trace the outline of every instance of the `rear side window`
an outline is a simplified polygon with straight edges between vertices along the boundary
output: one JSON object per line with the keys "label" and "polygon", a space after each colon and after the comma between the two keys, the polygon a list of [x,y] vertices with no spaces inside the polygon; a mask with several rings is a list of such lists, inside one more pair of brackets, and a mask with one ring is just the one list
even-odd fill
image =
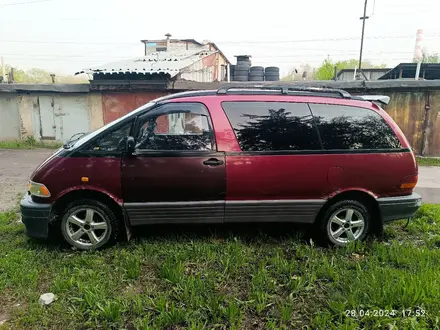
{"label": "rear side window", "polygon": [[321,148],[317,131],[313,124],[313,118],[307,104],[303,103],[275,102],[223,102],[222,106],[235,132],[237,139],[242,151],[303,150],[320,150]]}
{"label": "rear side window", "polygon": [[324,149],[342,150],[347,149],[394,149],[402,147],[399,140],[391,128],[379,114],[371,110],[357,107],[322,104],[310,104],[315,122],[319,130]]}

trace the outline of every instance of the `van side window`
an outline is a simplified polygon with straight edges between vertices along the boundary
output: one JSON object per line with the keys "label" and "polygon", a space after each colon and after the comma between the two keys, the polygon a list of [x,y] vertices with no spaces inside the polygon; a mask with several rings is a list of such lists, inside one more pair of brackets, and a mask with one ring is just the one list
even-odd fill
{"label": "van side window", "polygon": [[108,132],[104,132],[102,136],[93,141],[88,149],[95,151],[124,151],[126,146],[126,140],[130,133],[130,131],[133,121],[131,121],[116,129],[112,129],[110,128]]}
{"label": "van side window", "polygon": [[348,149],[392,149],[401,148],[400,142],[391,128],[381,116],[372,110],[357,107],[325,104],[310,104],[314,116],[315,122],[318,127],[323,145],[325,149],[341,150]]}
{"label": "van side window", "polygon": [[213,132],[209,123],[208,113],[205,107],[200,104],[185,104],[180,107],[177,103],[170,105],[165,105],[159,113],[153,113],[141,119],[140,127],[136,141],[136,149],[145,150],[171,150],[175,151],[182,150],[200,151],[207,150],[205,151],[213,150],[214,146],[213,141]]}
{"label": "van side window", "polygon": [[279,102],[222,102],[222,106],[235,132],[237,139],[242,151],[301,150],[320,150],[321,148],[317,130],[313,123],[313,118],[307,104],[303,103]]}

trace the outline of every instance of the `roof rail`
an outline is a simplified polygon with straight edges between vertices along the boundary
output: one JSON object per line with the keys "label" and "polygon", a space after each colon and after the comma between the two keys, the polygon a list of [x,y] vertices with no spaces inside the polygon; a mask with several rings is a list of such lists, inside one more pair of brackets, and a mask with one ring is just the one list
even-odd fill
{"label": "roof rail", "polygon": [[228,94],[229,91],[233,89],[238,90],[242,90],[275,91],[279,91],[283,94],[287,95],[291,92],[296,92],[319,93],[335,93],[339,95],[344,98],[350,99],[353,97],[346,91],[341,89],[337,89],[316,87],[298,86],[284,85],[263,85],[259,84],[253,85],[245,84],[247,85],[233,84],[223,86],[217,90],[217,94]]}

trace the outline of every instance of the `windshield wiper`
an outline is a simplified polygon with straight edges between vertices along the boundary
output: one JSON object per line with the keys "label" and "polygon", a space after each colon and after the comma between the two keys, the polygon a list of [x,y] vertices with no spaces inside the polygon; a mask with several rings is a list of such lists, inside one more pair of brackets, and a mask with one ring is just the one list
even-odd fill
{"label": "windshield wiper", "polygon": [[77,133],[71,136],[71,137],[63,146],[64,149],[69,149],[72,145],[73,143],[77,141],[82,137],[85,135],[89,134],[88,133],[80,132],[82,133]]}

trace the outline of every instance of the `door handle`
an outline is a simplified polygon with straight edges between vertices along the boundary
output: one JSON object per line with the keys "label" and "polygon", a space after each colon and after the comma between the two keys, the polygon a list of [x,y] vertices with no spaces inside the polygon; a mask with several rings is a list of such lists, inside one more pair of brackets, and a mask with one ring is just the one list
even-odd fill
{"label": "door handle", "polygon": [[211,158],[202,162],[204,163],[202,164],[209,166],[217,166],[222,165],[225,163],[221,160],[219,160],[215,158]]}

